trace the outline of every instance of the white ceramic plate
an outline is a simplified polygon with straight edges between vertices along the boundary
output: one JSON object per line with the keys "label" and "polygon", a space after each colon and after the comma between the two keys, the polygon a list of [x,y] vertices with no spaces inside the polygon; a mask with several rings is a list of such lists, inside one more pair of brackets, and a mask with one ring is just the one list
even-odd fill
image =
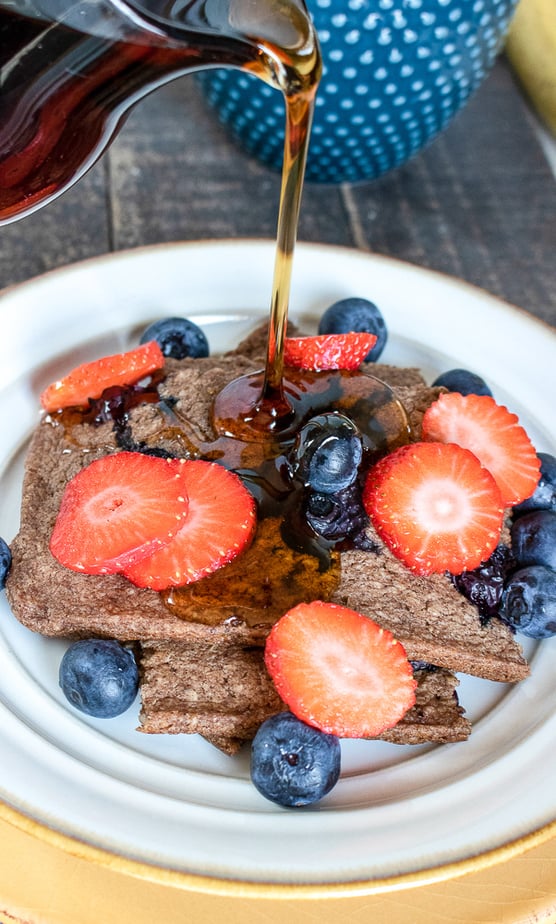
{"label": "white ceramic plate", "polygon": [[[0,724],[3,744],[0,765],[0,795],[12,818],[31,819],[39,836],[61,835],[64,845],[99,860],[117,857],[129,872],[222,892],[242,882],[242,889],[289,894],[375,891],[460,874],[480,857],[491,863],[553,831],[556,813],[553,761],[556,736],[555,640],[525,646],[532,660],[532,676],[514,688],[463,677],[459,695],[475,725],[471,739],[463,744],[413,748],[368,742],[348,742],[343,749],[343,772],[339,784],[321,804],[306,810],[284,811],[261,798],[249,782],[247,753],[228,759],[198,737],[146,736],[136,733],[137,706],[122,717],[102,722],[81,717],[68,706],[57,686],[57,667],[65,644],[34,635],[16,623],[3,597],[0,603]],[[75,363],[134,345],[138,330],[154,317],[184,313],[205,327],[213,351],[231,346],[268,312],[275,247],[269,242],[236,241],[154,247],[94,260],[49,274],[6,292],[0,298],[3,337],[0,341],[0,534],[10,540],[17,529],[22,463],[26,441],[38,418],[38,391]],[[464,284],[398,262],[337,248],[299,245],[295,264],[290,316],[311,331],[324,308],[339,298],[358,294],[375,300],[384,312],[391,335],[384,361],[421,366],[428,378],[456,365],[471,368],[487,377],[497,398],[519,414],[538,450],[555,452],[553,396],[556,392],[556,332],[522,312]]]}

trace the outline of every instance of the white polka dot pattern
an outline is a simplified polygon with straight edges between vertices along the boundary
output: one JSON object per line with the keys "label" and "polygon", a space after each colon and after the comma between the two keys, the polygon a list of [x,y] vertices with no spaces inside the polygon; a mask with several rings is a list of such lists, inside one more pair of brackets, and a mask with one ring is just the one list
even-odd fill
{"label": "white polka dot pattern", "polygon": [[[371,179],[403,163],[442,130],[485,78],[499,51],[518,0],[307,0],[319,36],[323,57],[323,76],[317,99],[307,169],[307,180],[333,183]],[[280,94],[253,76],[227,68],[202,73],[199,78],[208,100],[237,139],[260,161],[278,168],[282,163],[284,104]]]}

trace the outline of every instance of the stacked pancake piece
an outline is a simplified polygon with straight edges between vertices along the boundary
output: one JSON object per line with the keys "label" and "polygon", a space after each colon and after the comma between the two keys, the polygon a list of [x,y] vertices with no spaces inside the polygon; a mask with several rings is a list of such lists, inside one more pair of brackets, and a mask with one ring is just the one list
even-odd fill
{"label": "stacked pancake piece", "polygon": [[[296,554],[283,548],[273,553],[273,523],[261,520],[253,547],[229,565],[174,595],[137,588],[120,575],[95,576],[76,573],[61,566],[49,552],[49,540],[66,483],[82,467],[106,453],[140,448],[187,456],[194,447],[214,441],[211,414],[214,395],[240,374],[260,369],[264,362],[264,331],[259,329],[233,352],[204,359],[168,360],[165,378],[158,386],[164,404],[149,400],[130,409],[125,421],[96,420],[72,412],[43,418],[33,436],[27,457],[19,533],[12,545],[13,564],[7,583],[7,596],[17,619],[34,632],[71,639],[103,637],[137,645],[141,674],[141,731],[148,733],[197,733],[228,754],[252,738],[262,721],[284,708],[263,665],[264,642],[273,621],[300,600],[328,599],[366,614],[392,632],[404,646],[418,681],[415,705],[383,739],[402,744],[464,740],[471,730],[456,696],[457,671],[500,682],[514,682],[526,677],[529,668],[511,632],[497,617],[482,625],[476,608],[457,591],[447,575],[415,576],[396,560],[369,526],[372,551],[351,550],[335,554],[335,581],[309,560],[298,582]],[[406,409],[415,440],[424,410],[439,393],[426,385],[418,371],[373,364],[371,373],[389,384]]]}

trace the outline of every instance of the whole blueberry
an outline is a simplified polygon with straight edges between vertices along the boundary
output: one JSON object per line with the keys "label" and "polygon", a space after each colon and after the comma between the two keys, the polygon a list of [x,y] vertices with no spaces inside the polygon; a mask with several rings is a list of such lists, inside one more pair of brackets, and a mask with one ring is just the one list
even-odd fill
{"label": "whole blueberry", "polygon": [[270,718],[261,725],[253,741],[251,759],[251,780],[261,794],[271,801],[283,806],[298,807],[311,804],[323,798],[336,784],[340,775],[341,759],[340,741],[336,736],[327,734],[304,723],[287,711]]}
{"label": "whole blueberry", "polygon": [[356,480],[363,453],[363,449],[361,436],[355,424],[346,416],[337,412],[332,412],[313,417],[299,430],[292,453],[290,462],[292,474],[313,491],[324,494],[331,494],[347,488]]}
{"label": "whole blueberry", "polygon": [[0,537],[0,591],[5,587],[6,580],[11,567],[12,559],[10,548],[3,538]]}
{"label": "whole blueberry", "polygon": [[198,325],[186,318],[170,317],[153,322],[143,333],[140,339],[141,344],[154,340],[158,343],[164,356],[179,359],[187,357],[196,358],[206,357],[210,354],[208,341],[204,333]]}
{"label": "whole blueberry", "polygon": [[384,318],[379,308],[372,302],[363,298],[351,297],[337,302],[330,306],[321,317],[318,330],[319,334],[334,334],[352,332],[362,332],[376,334],[377,342],[365,358],[366,362],[377,361],[386,345],[388,334]]}
{"label": "whole blueberry", "polygon": [[539,639],[556,635],[556,572],[542,565],[535,565],[523,568],[514,573],[508,581],[503,595],[500,615],[514,628],[526,636]]}
{"label": "whole blueberry", "polygon": [[512,524],[511,531],[512,551],[519,565],[543,565],[556,570],[556,512],[545,510],[535,510],[520,517]]}
{"label": "whole blueberry", "polygon": [[69,647],[62,658],[59,671],[59,681],[61,688],[69,702],[80,711],[97,718],[111,718],[119,715],[128,709],[136,697],[139,681],[138,668],[132,652],[113,640],[88,639],[76,642]]}
{"label": "whole blueberry", "polygon": [[457,392],[463,395],[467,395],[492,396],[492,391],[483,379],[479,375],[464,369],[456,368],[445,372],[438,376],[432,384],[435,386],[443,386],[451,392]]}
{"label": "whole blueberry", "polygon": [[524,514],[533,510],[543,509],[556,511],[556,457],[548,453],[539,452],[537,455],[541,463],[539,481],[532,496],[513,508],[513,516],[516,518]]}

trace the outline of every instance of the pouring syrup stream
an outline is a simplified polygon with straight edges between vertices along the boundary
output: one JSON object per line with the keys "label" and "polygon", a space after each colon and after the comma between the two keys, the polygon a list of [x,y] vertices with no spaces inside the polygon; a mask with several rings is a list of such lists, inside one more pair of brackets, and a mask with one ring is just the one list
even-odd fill
{"label": "pouring syrup stream", "polygon": [[286,335],[293,263],[310,130],[321,67],[318,45],[315,40],[314,51],[305,67],[305,74],[298,68],[295,80],[283,87],[286,111],[284,154],[278,220],[273,285],[267,341],[266,365],[263,373],[244,376],[231,383],[216,398],[214,408],[214,422],[217,431],[223,434],[257,442],[265,439],[269,433],[282,433],[293,425],[296,417],[294,406],[288,398],[284,381],[284,343]]}

